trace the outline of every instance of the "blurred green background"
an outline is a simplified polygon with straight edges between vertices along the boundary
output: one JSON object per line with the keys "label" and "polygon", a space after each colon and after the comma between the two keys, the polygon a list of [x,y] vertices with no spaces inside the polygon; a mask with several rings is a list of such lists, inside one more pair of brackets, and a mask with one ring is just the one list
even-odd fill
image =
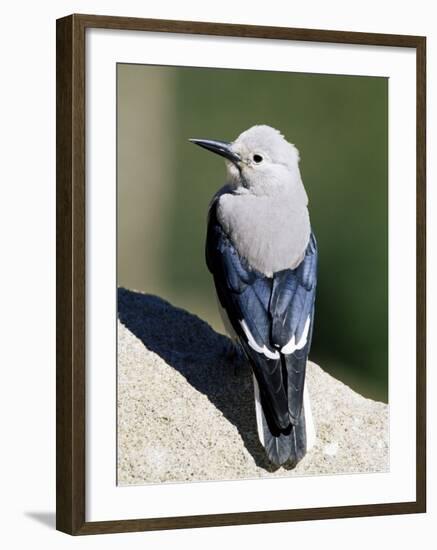
{"label": "blurred green background", "polygon": [[388,401],[388,79],[375,77],[342,76],[222,69],[171,67],[119,64],[117,68],[118,166],[118,286],[158,295],[206,320],[218,331],[224,332],[216,305],[212,279],[204,263],[204,245],[207,208],[212,195],[224,183],[225,169],[222,159],[189,143],[190,137],[232,140],[253,124],[268,124],[280,130],[300,151],[302,176],[310,201],[310,216],[319,246],[319,272],[315,324],[311,358],[332,374],[366,396]]}

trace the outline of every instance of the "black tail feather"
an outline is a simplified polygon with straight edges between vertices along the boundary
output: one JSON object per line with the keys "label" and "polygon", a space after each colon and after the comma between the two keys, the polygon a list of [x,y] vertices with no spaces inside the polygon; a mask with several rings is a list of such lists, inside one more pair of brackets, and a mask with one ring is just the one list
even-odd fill
{"label": "black tail feather", "polygon": [[290,423],[289,427],[285,430],[279,430],[269,422],[264,412],[261,397],[261,406],[258,410],[257,414],[261,414],[261,422],[263,433],[259,434],[260,440],[264,442],[264,447],[269,460],[275,465],[280,466],[288,462],[294,467],[305,455],[307,447],[305,415],[303,407],[298,422],[294,425]]}

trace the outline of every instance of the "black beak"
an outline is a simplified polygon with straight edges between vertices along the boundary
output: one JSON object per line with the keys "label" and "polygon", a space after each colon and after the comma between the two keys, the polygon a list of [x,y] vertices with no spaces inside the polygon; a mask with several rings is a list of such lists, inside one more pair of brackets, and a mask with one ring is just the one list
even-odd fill
{"label": "black beak", "polygon": [[237,153],[233,152],[231,148],[231,144],[226,142],[214,140],[198,139],[189,139],[189,141],[202,147],[208,150],[220,155],[234,163],[241,161],[241,157]]}

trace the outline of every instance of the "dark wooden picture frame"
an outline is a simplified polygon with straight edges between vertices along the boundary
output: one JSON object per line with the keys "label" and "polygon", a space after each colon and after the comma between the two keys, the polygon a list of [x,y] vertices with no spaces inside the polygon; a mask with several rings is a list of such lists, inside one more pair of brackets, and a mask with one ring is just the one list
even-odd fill
{"label": "dark wooden picture frame", "polygon": [[[426,512],[426,370],[425,361],[426,335],[425,331],[426,255],[426,42],[426,37],[272,27],[86,15],[71,15],[57,21],[57,170],[57,372],[56,465],[57,529],[73,535],[263,523]],[[271,511],[232,513],[208,515],[87,522],[85,512],[85,441],[86,419],[85,396],[85,249],[85,32],[87,28],[97,28],[288,40],[411,48],[416,50],[417,118],[417,178],[416,183],[417,205],[417,285],[416,440],[416,500],[409,502]]]}

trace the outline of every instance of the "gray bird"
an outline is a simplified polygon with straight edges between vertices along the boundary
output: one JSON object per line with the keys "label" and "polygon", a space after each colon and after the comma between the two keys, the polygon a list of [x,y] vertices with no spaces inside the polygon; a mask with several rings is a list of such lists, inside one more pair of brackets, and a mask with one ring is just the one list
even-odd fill
{"label": "gray bird", "polygon": [[317,245],[311,226],[307,207],[308,199],[299,170],[299,153],[295,146],[287,142],[280,132],[268,126],[260,125],[246,130],[233,143],[195,138],[190,141],[225,158],[227,170],[227,182],[214,196],[209,208],[206,244],[206,263],[213,277],[220,307],[226,329],[243,351],[252,367],[258,435],[270,461],[276,465],[281,465],[288,461],[295,466],[314,443],[315,433],[308,393],[305,386],[305,370],[312,337],[317,270]]}

